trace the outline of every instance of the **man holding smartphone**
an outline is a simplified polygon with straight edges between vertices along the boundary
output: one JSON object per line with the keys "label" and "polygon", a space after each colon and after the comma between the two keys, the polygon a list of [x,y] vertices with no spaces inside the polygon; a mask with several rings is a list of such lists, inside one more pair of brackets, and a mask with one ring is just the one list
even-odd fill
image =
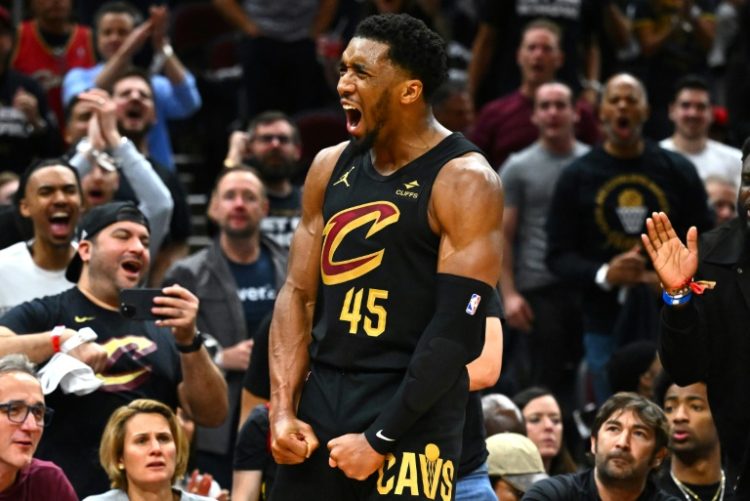
{"label": "man holding smartphone", "polygon": [[[57,352],[67,353],[89,365],[103,382],[99,390],[84,396],[64,395],[59,389],[48,396],[48,404],[56,409],[59,419],[57,427],[44,437],[37,452],[40,458],[54,461],[66,471],[79,496],[83,497],[107,489],[107,477],[97,463],[99,440],[106,421],[115,408],[136,398],[152,398],[186,410],[199,425],[214,426],[221,424],[227,413],[226,385],[202,344],[202,337],[196,328],[198,299],[185,288],[175,285],[162,289],[163,295],[155,298],[151,312],[160,320],[125,319],[119,312],[121,290],[138,287],[142,283],[150,262],[148,221],[132,202],[116,202],[94,208],[85,215],[79,227],[79,247],[66,272],[66,277],[77,286],[60,294],[21,304],[0,318],[0,354],[23,352],[35,363],[44,363]],[[90,327],[97,335],[95,342],[80,331],[84,327]]]}

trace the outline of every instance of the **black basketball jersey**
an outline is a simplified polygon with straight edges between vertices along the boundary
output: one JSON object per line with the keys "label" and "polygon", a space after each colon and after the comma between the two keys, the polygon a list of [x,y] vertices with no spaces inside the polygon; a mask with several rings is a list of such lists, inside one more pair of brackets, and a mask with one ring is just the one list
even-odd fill
{"label": "black basketball jersey", "polygon": [[373,166],[369,152],[356,154],[351,144],[344,150],[335,167],[327,187],[323,206],[324,226],[320,266],[321,278],[310,352],[312,360],[345,370],[366,371],[398,371],[406,368],[420,337],[434,313],[439,238],[428,225],[428,207],[433,183],[441,168],[450,160],[469,152],[481,151],[459,133],[453,133],[420,157],[388,176],[379,175]]}

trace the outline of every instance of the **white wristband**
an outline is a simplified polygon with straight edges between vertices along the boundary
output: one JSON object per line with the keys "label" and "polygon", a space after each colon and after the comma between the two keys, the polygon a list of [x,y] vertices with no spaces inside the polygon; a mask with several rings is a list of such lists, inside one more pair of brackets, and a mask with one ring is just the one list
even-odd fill
{"label": "white wristband", "polygon": [[602,289],[606,291],[612,290],[612,285],[608,282],[606,278],[609,268],[609,264],[605,262],[598,270],[595,277],[595,283]]}
{"label": "white wristband", "polygon": [[77,331],[77,333],[63,343],[60,351],[66,354],[85,343],[95,341],[98,337],[96,333],[89,327],[85,327]]}

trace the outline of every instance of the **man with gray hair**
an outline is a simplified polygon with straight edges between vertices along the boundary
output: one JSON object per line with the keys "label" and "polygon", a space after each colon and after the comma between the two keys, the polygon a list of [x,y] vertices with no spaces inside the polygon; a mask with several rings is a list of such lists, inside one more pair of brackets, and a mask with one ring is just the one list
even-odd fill
{"label": "man with gray hair", "polygon": [[44,428],[50,424],[53,411],[45,406],[43,393],[33,365],[24,354],[11,354],[0,358],[0,444],[4,444],[0,448],[0,500],[12,500],[19,501],[45,499],[56,499],[60,501],[73,501],[78,499],[69,481],[61,469],[53,463],[33,458]]}

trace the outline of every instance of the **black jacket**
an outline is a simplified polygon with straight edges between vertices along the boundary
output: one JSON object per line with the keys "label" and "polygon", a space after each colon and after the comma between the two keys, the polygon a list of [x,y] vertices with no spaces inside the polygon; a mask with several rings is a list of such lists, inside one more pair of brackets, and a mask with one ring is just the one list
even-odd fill
{"label": "black jacket", "polygon": [[[730,483],[734,483],[738,473],[750,472],[746,466],[741,466],[750,438],[750,333],[750,254],[748,250],[748,229],[745,221],[737,218],[702,236],[699,249],[700,263],[695,279],[716,281],[715,289],[706,291],[702,296],[695,296],[685,307],[663,307],[661,319],[660,356],[665,368],[679,386],[702,381],[706,382],[709,402],[719,436]],[[738,487],[750,495],[750,488],[746,481]]]}
{"label": "black jacket", "polygon": [[[536,483],[524,494],[523,501],[600,501],[594,477],[594,468],[577,473],[553,476]],[[638,501],[679,501],[679,499],[660,490],[649,480]]]}

